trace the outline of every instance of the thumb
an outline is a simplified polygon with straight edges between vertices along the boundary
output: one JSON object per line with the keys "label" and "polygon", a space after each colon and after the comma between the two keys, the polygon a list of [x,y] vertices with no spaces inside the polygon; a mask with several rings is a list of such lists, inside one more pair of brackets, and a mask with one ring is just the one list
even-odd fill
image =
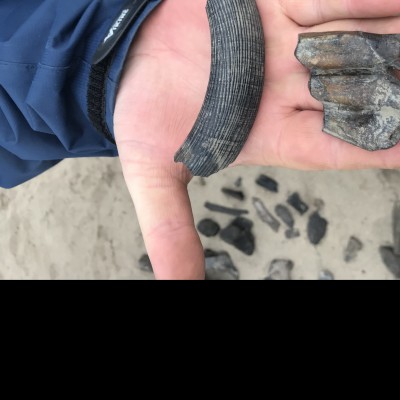
{"label": "thumb", "polygon": [[195,279],[204,279],[204,257],[202,245],[196,230],[187,189],[187,185],[190,179],[187,172],[180,166],[175,165],[161,166],[147,167],[145,175],[142,168],[140,176],[130,174],[129,167],[124,168],[125,177],[134,203],[148,253],[151,260],[156,278],[164,280],[169,279],[178,279],[182,280]]}

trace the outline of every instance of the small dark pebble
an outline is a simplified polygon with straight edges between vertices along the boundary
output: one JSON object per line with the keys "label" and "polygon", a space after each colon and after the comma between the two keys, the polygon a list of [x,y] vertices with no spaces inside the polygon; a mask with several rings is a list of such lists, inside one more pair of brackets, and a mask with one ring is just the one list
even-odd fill
{"label": "small dark pebble", "polygon": [[291,212],[290,211],[287,207],[281,204],[278,204],[275,208],[275,212],[280,219],[290,228],[293,228],[294,226],[294,219]]}
{"label": "small dark pebble", "polygon": [[272,192],[277,193],[279,189],[279,185],[278,182],[271,178],[265,175],[260,175],[257,179],[256,181],[257,185],[258,185]]}
{"label": "small dark pebble", "polygon": [[248,255],[253,255],[255,248],[255,240],[254,236],[251,231],[253,225],[252,221],[245,218],[240,217],[237,218],[230,224],[224,229],[220,232],[220,236],[223,241],[233,246],[237,249]]}
{"label": "small dark pebble", "polygon": [[300,233],[298,229],[287,229],[285,232],[285,237],[290,240],[290,239],[294,239],[300,236]]}
{"label": "small dark pebble", "polygon": [[320,270],[319,279],[321,281],[331,281],[335,280],[333,273],[328,270],[322,270],[321,272]]}
{"label": "small dark pebble", "polygon": [[204,206],[209,210],[214,212],[218,212],[234,216],[239,216],[250,213],[248,212],[250,211],[240,209],[230,208],[215,204],[208,202],[206,202]]}
{"label": "small dark pebble", "polygon": [[294,264],[291,260],[280,259],[276,259],[271,262],[271,264],[269,268],[269,274],[267,278],[264,280],[291,280],[291,271],[293,270]]}
{"label": "small dark pebble", "polygon": [[211,219],[202,219],[197,225],[197,230],[202,234],[207,237],[213,237],[217,235],[218,234],[220,230],[220,226],[216,222]]}
{"label": "small dark pebble", "polygon": [[400,255],[400,201],[396,201],[393,208],[392,222],[393,226],[393,237],[394,251],[396,255]]}
{"label": "small dark pebble", "polygon": [[153,270],[151,262],[149,257],[147,254],[143,254],[139,260],[139,269],[145,272],[153,272]]}
{"label": "small dark pebble", "polygon": [[241,191],[234,190],[227,188],[223,188],[222,191],[224,194],[228,196],[236,199],[242,201],[245,199],[244,193]]}
{"label": "small dark pebble", "polygon": [[380,252],[382,260],[391,273],[398,279],[400,279],[400,256],[397,256],[394,252],[394,247],[383,246],[381,247],[380,248]]}
{"label": "small dark pebble", "polygon": [[318,212],[314,212],[310,217],[307,228],[308,237],[311,243],[315,245],[318,245],[324,237],[326,233],[328,224],[328,221],[320,216]]}
{"label": "small dark pebble", "polygon": [[355,260],[359,251],[363,249],[363,243],[357,238],[353,236],[349,238],[349,240],[347,245],[344,251],[344,258],[345,262],[350,262]]}
{"label": "small dark pebble", "polygon": [[229,254],[225,252],[218,253],[211,250],[205,250],[205,262],[206,280],[239,280],[239,272],[233,263],[231,258]]}
{"label": "small dark pebble", "polygon": [[302,215],[306,213],[309,209],[308,205],[305,203],[303,201],[298,193],[293,193],[287,200],[288,204],[289,204],[295,209]]}
{"label": "small dark pebble", "polygon": [[235,181],[234,185],[235,183],[235,187],[240,188],[242,187],[242,181],[243,181],[242,177],[240,177]]}

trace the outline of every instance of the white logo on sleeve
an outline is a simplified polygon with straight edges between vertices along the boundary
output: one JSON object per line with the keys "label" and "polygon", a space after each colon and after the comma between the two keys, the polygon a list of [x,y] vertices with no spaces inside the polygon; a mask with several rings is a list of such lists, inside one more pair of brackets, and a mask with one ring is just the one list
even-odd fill
{"label": "white logo on sleeve", "polygon": [[110,30],[108,34],[103,43],[103,44],[107,42],[114,34],[115,32],[119,27],[130,10],[128,9],[124,9],[126,10],[123,10],[120,16],[116,22]]}

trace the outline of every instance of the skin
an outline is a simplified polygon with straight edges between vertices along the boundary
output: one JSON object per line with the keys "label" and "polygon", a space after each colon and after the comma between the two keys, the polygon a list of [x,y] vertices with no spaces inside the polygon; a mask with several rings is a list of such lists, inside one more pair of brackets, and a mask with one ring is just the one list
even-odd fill
{"label": "skin", "polygon": [[[204,258],[201,243],[195,228],[187,187],[191,177],[184,165],[173,163],[174,155],[193,126],[204,100],[209,78],[211,58],[209,25],[205,11],[206,0],[187,1],[177,0],[165,0],[145,23],[129,54],[117,99],[115,114],[115,133],[125,179],[135,206],[148,252],[158,279],[204,279]],[[310,170],[321,169],[400,168],[400,145],[390,150],[371,153],[322,133],[323,118],[322,105],[311,97],[308,90],[309,72],[295,59],[294,54],[299,34],[304,32],[353,31],[357,30],[386,34],[400,32],[400,1],[393,0],[257,0],[265,31],[267,71],[264,94],[259,114],[247,144],[234,165],[266,165]]]}

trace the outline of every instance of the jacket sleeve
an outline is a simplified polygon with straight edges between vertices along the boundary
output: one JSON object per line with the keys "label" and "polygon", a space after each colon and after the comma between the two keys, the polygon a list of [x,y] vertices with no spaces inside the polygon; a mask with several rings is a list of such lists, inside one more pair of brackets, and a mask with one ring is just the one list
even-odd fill
{"label": "jacket sleeve", "polygon": [[[9,188],[25,182],[53,166],[64,158],[106,156],[112,157],[118,155],[113,139],[113,115],[117,90],[125,59],[132,41],[142,22],[162,0],[72,0],[0,0],[0,187]],[[134,5],[140,2],[143,6],[107,58],[103,81],[99,83],[93,78],[95,69],[93,63],[95,52],[114,33],[124,16],[124,8],[127,4]],[[104,95],[103,103],[90,101],[91,86],[100,89]],[[101,121],[96,123],[96,111]]]}

